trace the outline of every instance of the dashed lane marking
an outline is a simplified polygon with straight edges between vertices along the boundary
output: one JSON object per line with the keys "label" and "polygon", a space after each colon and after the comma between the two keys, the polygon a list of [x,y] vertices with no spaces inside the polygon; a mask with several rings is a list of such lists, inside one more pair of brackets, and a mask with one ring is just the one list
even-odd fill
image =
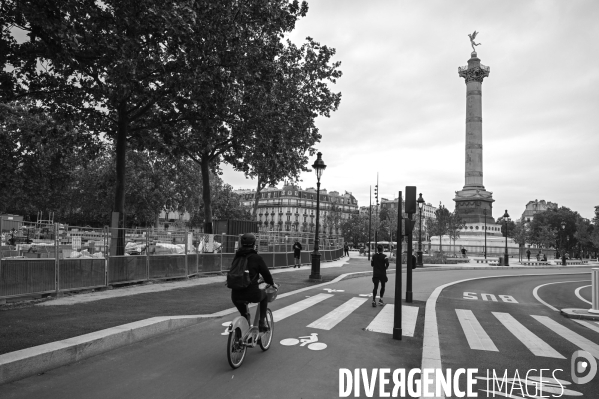
{"label": "dashed lane marking", "polygon": [[308,327],[326,330],[330,330],[331,329],[343,320],[365,302],[367,301],[367,298],[362,298],[354,297],[335,309],[319,319],[315,321],[307,326]]}
{"label": "dashed lane marking", "polygon": [[273,312],[273,317],[275,322],[278,322],[284,319],[302,311],[311,307],[333,296],[332,294],[321,293],[314,296],[305,299]]}
{"label": "dashed lane marking", "polygon": [[573,319],[573,321],[586,327],[594,331],[599,333],[599,323],[595,322],[596,323],[592,323],[588,321],[583,320]]}
{"label": "dashed lane marking", "polygon": [[[386,304],[383,308],[366,328],[367,331],[389,334],[393,334],[393,329],[395,305],[393,304]],[[402,306],[402,336],[406,336],[413,337],[415,329],[419,308],[412,306]]]}
{"label": "dashed lane marking", "polygon": [[497,312],[491,312],[504,326],[534,354],[537,356],[564,359],[566,358],[520,323],[514,317],[507,313]]}
{"label": "dashed lane marking", "polygon": [[471,349],[477,350],[492,351],[498,352],[498,349],[483,328],[471,310],[455,309],[459,321]]}
{"label": "dashed lane marking", "polygon": [[586,338],[563,326],[563,325],[546,316],[540,316],[532,315],[533,318],[568,341],[577,346],[581,349],[589,353],[596,358],[599,359],[599,346]]}

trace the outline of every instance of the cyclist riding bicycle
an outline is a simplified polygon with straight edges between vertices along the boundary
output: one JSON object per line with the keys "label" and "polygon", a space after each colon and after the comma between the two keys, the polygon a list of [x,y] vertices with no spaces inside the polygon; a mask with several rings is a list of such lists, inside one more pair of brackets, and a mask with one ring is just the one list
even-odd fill
{"label": "cyclist riding bicycle", "polygon": [[232,289],[231,299],[239,311],[241,315],[247,318],[249,324],[251,324],[250,319],[250,315],[245,313],[247,312],[246,302],[255,303],[259,303],[260,320],[259,323],[259,332],[266,332],[268,329],[265,320],[268,302],[268,299],[265,290],[259,288],[258,278],[259,274],[267,284],[277,287],[274,283],[272,276],[262,257],[258,254],[254,248],[256,239],[254,235],[250,233],[242,234],[241,241],[241,248],[236,252],[235,257],[247,256],[247,269],[251,281],[250,285],[245,288],[239,289]]}

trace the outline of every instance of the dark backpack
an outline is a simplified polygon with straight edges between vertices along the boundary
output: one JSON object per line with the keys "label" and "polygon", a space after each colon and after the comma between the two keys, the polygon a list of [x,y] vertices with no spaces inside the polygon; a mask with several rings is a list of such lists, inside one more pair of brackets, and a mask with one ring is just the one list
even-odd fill
{"label": "dark backpack", "polygon": [[240,289],[247,288],[251,284],[252,280],[250,279],[249,272],[247,269],[247,265],[248,261],[247,256],[236,256],[233,261],[227,275],[227,280],[226,284],[228,288],[233,289]]}

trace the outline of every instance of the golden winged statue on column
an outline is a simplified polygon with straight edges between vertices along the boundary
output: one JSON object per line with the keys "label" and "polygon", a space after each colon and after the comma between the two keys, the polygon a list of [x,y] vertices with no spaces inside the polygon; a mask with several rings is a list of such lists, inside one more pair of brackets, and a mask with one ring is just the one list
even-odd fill
{"label": "golden winged statue on column", "polygon": [[477,46],[481,44],[482,43],[475,43],[474,41],[478,33],[479,32],[475,31],[471,34],[468,34],[468,35],[470,39],[473,50],[475,53],[475,46]]}

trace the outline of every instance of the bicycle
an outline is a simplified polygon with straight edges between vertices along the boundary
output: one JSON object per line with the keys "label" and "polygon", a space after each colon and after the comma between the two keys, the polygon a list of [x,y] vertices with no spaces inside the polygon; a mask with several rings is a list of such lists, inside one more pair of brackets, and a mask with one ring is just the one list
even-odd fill
{"label": "bicycle", "polygon": [[[253,348],[258,344],[263,351],[267,351],[271,347],[274,329],[274,318],[271,310],[267,308],[265,321],[267,326],[267,331],[260,333],[258,327],[260,315],[259,306],[256,306],[254,324],[250,326],[246,317],[240,315],[233,320],[229,326],[229,333],[227,345],[227,358],[230,366],[234,369],[240,367],[245,357],[248,347]],[[275,301],[277,295],[278,287],[267,285],[265,291],[269,302]],[[249,302],[245,301],[246,310],[246,314],[250,314],[249,309]]]}

